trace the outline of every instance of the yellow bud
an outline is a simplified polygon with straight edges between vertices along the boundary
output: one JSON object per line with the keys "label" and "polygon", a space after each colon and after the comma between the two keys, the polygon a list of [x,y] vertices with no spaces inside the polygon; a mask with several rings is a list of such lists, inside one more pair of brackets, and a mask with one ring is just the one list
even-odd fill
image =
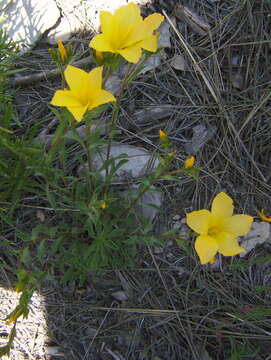
{"label": "yellow bud", "polygon": [[64,46],[62,41],[60,40],[57,41],[58,46],[58,50],[60,54],[62,61],[65,61],[67,57],[67,52]]}
{"label": "yellow bud", "polygon": [[100,58],[98,59],[103,60],[104,58],[103,54],[102,53],[102,52],[96,50],[95,54],[97,58]]}
{"label": "yellow bud", "polygon": [[104,210],[104,209],[108,208],[108,204],[104,201],[103,200],[100,204],[100,208]]}
{"label": "yellow bud", "polygon": [[17,318],[13,316],[11,317],[7,320],[5,324],[8,325],[9,325],[17,320]]}
{"label": "yellow bud", "polygon": [[168,137],[166,133],[162,130],[160,128],[159,133],[160,141],[164,143],[167,142],[168,142]]}
{"label": "yellow bud", "polygon": [[185,169],[189,169],[193,167],[195,163],[195,159],[196,160],[194,156],[191,156],[187,158],[184,163],[184,167]]}
{"label": "yellow bud", "polygon": [[264,211],[264,209],[260,209],[262,210],[258,212],[258,215],[262,221],[268,222],[271,223],[271,216],[269,217],[265,216]]}

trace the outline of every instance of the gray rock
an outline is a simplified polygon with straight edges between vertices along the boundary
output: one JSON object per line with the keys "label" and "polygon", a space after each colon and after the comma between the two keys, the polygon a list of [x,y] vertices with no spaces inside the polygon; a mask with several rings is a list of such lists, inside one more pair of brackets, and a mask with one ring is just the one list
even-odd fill
{"label": "gray rock", "polygon": [[[152,222],[158,213],[160,208],[162,204],[163,197],[163,193],[161,191],[157,191],[155,187],[156,186],[152,186],[140,199],[138,204],[136,206],[138,211],[148,218],[150,222]],[[136,187],[136,185],[133,186]]]}
{"label": "gray rock", "polygon": [[171,38],[170,29],[170,25],[169,23],[164,21],[160,26],[158,29],[159,34],[158,45],[160,47],[171,47],[170,36]]}
{"label": "gray rock", "polygon": [[251,231],[245,236],[241,239],[241,241],[240,246],[247,250],[247,252],[242,253],[241,252],[240,257],[244,257],[247,253],[256,247],[256,246],[264,243],[270,241],[271,235],[270,228],[270,224],[266,222],[254,222],[252,225]]}
{"label": "gray rock", "polygon": [[156,106],[150,106],[140,110],[136,111],[134,115],[134,120],[136,124],[140,124],[144,125],[144,123],[151,120],[153,123],[153,121],[157,121],[171,116],[175,108],[171,105],[165,104],[164,105]]}
{"label": "gray rock", "polygon": [[178,215],[173,216],[172,220],[175,221],[177,221],[181,219],[181,216],[177,214]]}
{"label": "gray rock", "polygon": [[129,297],[128,296],[126,292],[122,291],[117,291],[111,294],[111,296],[117,300],[120,301],[124,301],[128,300]]}
{"label": "gray rock", "polygon": [[[150,223],[152,222],[158,213],[163,201],[163,194],[162,192],[157,190],[155,186],[150,186],[152,187],[141,196],[135,206],[137,213],[142,215],[147,218],[148,218]],[[133,197],[138,194],[137,193],[138,185],[133,185],[129,187],[129,189],[124,191],[121,195],[125,197]]]}
{"label": "gray rock", "polygon": [[195,154],[203,147],[205,143],[212,139],[215,134],[217,129],[215,126],[211,126],[208,128],[204,125],[199,125],[193,127],[193,135],[191,141],[186,144],[185,147],[186,152],[190,154]]}
{"label": "gray rock", "polygon": [[[126,0],[101,0],[97,1],[91,0],[56,0],[57,4],[61,10],[63,16],[59,25],[49,33],[48,37],[49,43],[55,43],[59,39],[63,40],[67,40],[71,34],[81,29],[90,29],[95,32],[99,32],[100,21],[99,18],[100,11],[103,10],[108,11],[113,13],[117,9],[122,6],[127,4]],[[145,5],[151,1],[149,0],[134,0],[132,1],[140,5]],[[132,2],[130,0],[128,2]]]}
{"label": "gray rock", "polygon": [[[117,170],[115,178],[113,179],[113,183],[122,183],[128,180],[133,180],[150,173],[158,166],[159,160],[154,158],[152,154],[146,150],[142,148],[129,145],[121,144],[112,144],[110,151],[110,158],[114,158],[118,157],[123,154],[125,155],[123,158],[128,160],[121,168]],[[93,159],[93,164],[94,168],[99,169],[102,165],[106,159],[107,153],[107,146],[103,146],[98,153],[94,154]],[[105,170],[101,171],[101,176],[105,177]],[[122,159],[120,159],[115,162],[117,163]]]}
{"label": "gray rock", "polygon": [[138,75],[143,74],[156,68],[161,65],[161,58],[166,58],[166,56],[164,51],[163,49],[156,54],[154,54],[147,59],[144,63],[143,68],[139,71]]}
{"label": "gray rock", "polygon": [[9,36],[11,38],[15,41],[19,41],[22,48],[22,51],[33,45],[43,34],[46,31],[55,26],[60,18],[60,12],[54,0],[19,0],[12,2],[8,0],[4,0],[0,3],[4,10],[2,15],[5,19],[1,24],[2,27],[6,29]]}
{"label": "gray rock", "polygon": [[[48,31],[48,39],[50,43],[54,43],[60,39],[64,41],[68,39],[71,34],[81,29],[87,29],[97,31],[99,30],[99,14],[101,10],[105,10],[113,12],[118,8],[127,4],[127,0],[101,0],[97,1],[83,0],[16,0],[12,1],[8,0],[2,0],[0,5],[2,9],[1,16],[5,19],[0,25],[7,29],[8,34],[13,40],[21,42],[22,47],[22,51],[27,49],[35,44],[35,43],[44,33]],[[140,5],[145,5],[151,2],[151,0],[129,0],[128,2],[134,2]]]}
{"label": "gray rock", "polygon": [[177,54],[171,59],[170,63],[173,68],[177,70],[184,71],[188,70],[188,65],[183,55],[179,54]]}

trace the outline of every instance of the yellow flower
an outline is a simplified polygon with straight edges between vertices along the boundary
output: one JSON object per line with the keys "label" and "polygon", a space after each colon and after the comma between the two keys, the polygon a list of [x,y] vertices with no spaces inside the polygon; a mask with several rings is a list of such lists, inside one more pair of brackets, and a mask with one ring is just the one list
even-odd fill
{"label": "yellow flower", "polygon": [[268,222],[271,223],[271,216],[269,217],[265,216],[264,211],[264,209],[260,209],[262,210],[258,212],[258,215],[262,221]]}
{"label": "yellow flower", "polygon": [[95,53],[96,57],[100,59],[101,60],[105,59],[104,58],[103,54],[101,53],[103,52],[97,51]]}
{"label": "yellow flower", "polygon": [[108,208],[108,204],[104,201],[103,200],[100,204],[100,208],[103,210],[107,208]]}
{"label": "yellow flower", "polygon": [[185,169],[189,169],[193,167],[195,163],[195,159],[196,160],[194,156],[191,156],[187,158],[184,163],[184,167]]}
{"label": "yellow flower", "polygon": [[187,214],[187,223],[190,228],[200,235],[196,239],[195,248],[202,264],[210,263],[214,262],[216,253],[218,252],[225,256],[232,256],[247,251],[239,246],[237,238],[248,233],[253,221],[253,217],[243,214],[233,215],[233,200],[225,193],[221,191],[214,199],[212,203],[211,211],[203,210],[195,211]]}
{"label": "yellow flower", "polygon": [[23,308],[17,306],[13,312],[7,317],[6,321],[6,325],[9,325],[17,321],[17,320],[23,313]]}
{"label": "yellow flower", "polygon": [[156,13],[149,16],[143,20],[141,16],[139,7],[134,3],[130,3],[127,5],[123,6],[116,10],[114,14],[106,11],[101,11],[100,18],[102,33],[95,36],[91,41],[89,46],[101,52],[108,52],[120,54],[122,56],[129,62],[133,63],[137,63],[141,56],[141,48],[151,52],[157,52],[158,34],[152,34],[160,25],[164,18],[161,14]]}
{"label": "yellow flower", "polygon": [[13,323],[17,320],[17,316],[12,316],[6,321],[6,325],[9,325]]}
{"label": "yellow flower", "polygon": [[64,46],[62,41],[60,40],[57,41],[58,46],[58,50],[61,57],[62,61],[65,61],[67,57],[67,52]]}
{"label": "yellow flower", "polygon": [[95,68],[88,73],[78,68],[68,65],[64,72],[65,78],[70,88],[70,90],[65,89],[56,91],[51,102],[52,105],[66,107],[72,114],[77,121],[81,121],[84,115],[87,111],[106,103],[116,101],[115,97],[109,92],[102,89],[102,67]]}
{"label": "yellow flower", "polygon": [[162,142],[168,142],[168,137],[166,133],[162,130],[159,130],[159,135],[161,143]]}

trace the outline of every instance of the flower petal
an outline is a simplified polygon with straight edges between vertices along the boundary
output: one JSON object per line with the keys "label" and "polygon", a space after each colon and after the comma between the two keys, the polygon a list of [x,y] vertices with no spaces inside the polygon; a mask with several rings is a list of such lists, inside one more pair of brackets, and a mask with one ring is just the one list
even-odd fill
{"label": "flower petal", "polygon": [[97,94],[96,96],[91,102],[88,107],[89,110],[99,106],[106,103],[111,102],[117,101],[113,94],[105,90],[100,90]]}
{"label": "flower petal", "polygon": [[209,262],[211,263],[209,264],[214,264],[216,261],[216,257],[214,256],[215,257],[211,258]]}
{"label": "flower petal", "polygon": [[111,45],[109,41],[104,34],[98,34],[90,41],[89,46],[101,52],[112,52],[114,53],[115,51]]}
{"label": "flower petal", "polygon": [[210,262],[213,263],[214,257],[218,250],[218,246],[217,241],[213,238],[209,236],[205,235],[201,235],[196,238],[195,244],[195,248],[198,255],[200,259],[201,264],[206,264]]}
{"label": "flower petal", "polygon": [[220,192],[214,199],[212,203],[211,211],[213,215],[226,218],[232,216],[233,210],[233,201],[226,193],[222,192]]}
{"label": "flower petal", "polygon": [[[115,11],[114,16],[114,20],[111,27],[110,32],[110,42],[114,49],[118,50],[126,48],[134,44],[138,41],[144,38],[144,33],[146,37],[146,35],[143,31],[143,38],[141,34],[135,38],[134,38],[133,34],[142,33],[142,27],[143,21],[140,15],[140,10],[138,6],[132,2],[127,5],[121,7]],[[145,31],[145,27],[143,25],[144,29]]]}
{"label": "flower petal", "polygon": [[104,34],[109,35],[110,33],[110,29],[112,26],[113,18],[113,14],[107,11],[101,11],[100,14],[100,19],[101,29]]}
{"label": "flower petal", "polygon": [[130,29],[129,33],[125,34],[127,35],[125,39],[123,39],[121,49],[124,48],[126,48],[135,45],[140,46],[139,43],[140,42],[147,38],[151,35],[148,30],[147,27],[142,20],[136,24],[132,24],[132,26]]}
{"label": "flower petal", "polygon": [[64,75],[68,85],[69,85],[70,89],[76,92],[81,93],[83,89],[85,90],[88,85],[89,81],[88,80],[88,73],[76,67],[69,65],[68,65],[64,72]]}
{"label": "flower petal", "polygon": [[77,122],[78,120],[78,122],[82,120],[84,115],[87,110],[87,106],[83,106],[79,107],[67,107],[70,112],[71,112],[74,117]]}
{"label": "flower petal", "polygon": [[261,209],[261,211],[258,211],[258,215],[262,221],[268,222],[271,223],[271,216],[265,216],[264,209]]}
{"label": "flower petal", "polygon": [[131,46],[133,47],[126,48],[118,51],[119,54],[124,57],[127,61],[132,63],[136,63],[140,60],[141,54],[141,48],[138,46]]}
{"label": "flower petal", "polygon": [[130,3],[128,4],[123,6],[117,9],[114,14],[115,19],[118,23],[127,25],[128,24],[134,23],[138,21],[142,20],[142,18],[140,14],[140,10],[139,6],[134,3]]}
{"label": "flower petal", "polygon": [[154,35],[151,35],[147,38],[139,42],[137,45],[146,50],[151,52],[155,52],[157,51],[158,43],[158,38],[159,34],[158,33]]}
{"label": "flower petal", "polygon": [[164,16],[158,13],[155,13],[150,15],[144,19],[144,22],[147,26],[148,30],[152,33],[153,31],[157,29],[164,20]]}
{"label": "flower petal", "polygon": [[53,105],[58,106],[68,107],[71,106],[75,107],[79,107],[82,105],[79,99],[75,96],[74,95],[73,91],[67,90],[57,90],[54,95],[50,103]]}
{"label": "flower petal", "polygon": [[225,231],[226,231],[232,234],[237,237],[246,235],[250,230],[253,221],[253,217],[252,217],[248,215],[241,214],[239,215],[235,215],[231,217],[225,221]]}
{"label": "flower petal", "polygon": [[215,238],[217,242],[218,246],[218,252],[225,256],[233,256],[241,253],[246,251],[246,250],[240,247],[237,238],[232,234],[226,232],[222,232],[218,234],[217,234]]}
{"label": "flower petal", "polygon": [[102,76],[103,68],[102,66],[92,69],[88,74],[89,88],[90,94],[96,93],[94,92],[101,90],[102,84]]}
{"label": "flower petal", "polygon": [[206,210],[202,209],[204,210],[194,211],[192,212],[187,214],[186,217],[187,224],[191,229],[200,234],[207,234],[208,230],[209,220],[210,222],[211,215],[210,211]]}

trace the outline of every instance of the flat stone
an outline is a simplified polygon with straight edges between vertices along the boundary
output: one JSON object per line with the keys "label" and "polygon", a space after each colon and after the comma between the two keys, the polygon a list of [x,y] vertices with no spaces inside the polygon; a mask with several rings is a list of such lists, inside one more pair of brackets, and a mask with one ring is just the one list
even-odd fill
{"label": "flat stone", "polygon": [[177,221],[181,219],[181,216],[177,214],[178,215],[173,216],[172,220],[175,221]]}
{"label": "flat stone", "polygon": [[169,23],[164,21],[160,26],[158,29],[159,35],[158,42],[158,46],[161,47],[166,47],[170,48],[171,46],[170,37],[171,39],[170,29],[170,25]]}
{"label": "flat stone", "polygon": [[[7,31],[10,38],[15,41],[19,41],[21,46],[22,52],[32,47],[41,36],[48,31],[48,40],[51,44],[60,39],[64,41],[68,39],[71,34],[81,29],[85,29],[98,32],[100,24],[99,15],[101,10],[113,12],[121,6],[127,5],[127,0],[99,0],[95,1],[87,0],[16,0],[12,1],[8,0],[2,0],[1,5],[2,11],[1,16],[4,20],[1,24]],[[141,6],[151,3],[151,0],[130,0],[128,2],[134,2]]]}
{"label": "flat stone", "polygon": [[208,128],[204,125],[200,124],[193,127],[193,135],[191,141],[190,141],[185,144],[185,149],[188,154],[196,154],[204,145],[206,143],[213,138],[215,134],[217,129],[216,126],[209,126]]}
{"label": "flat stone", "polygon": [[66,41],[70,38],[72,33],[74,33],[82,28],[82,24],[77,20],[75,18],[73,22],[73,16],[71,15],[64,15],[61,19],[59,25],[55,28],[50,31],[47,37],[47,41],[51,44],[56,44],[58,40]]}
{"label": "flat stone", "polygon": [[[149,190],[145,192],[143,196],[139,199],[139,201],[136,206],[138,212],[142,214],[152,222],[158,213],[160,208],[161,208],[163,197],[163,193],[155,188],[155,186],[152,186]],[[137,185],[134,185],[133,188],[137,188]]]}
{"label": "flat stone", "polygon": [[119,301],[124,301],[128,300],[129,297],[128,296],[126,292],[119,290],[121,291],[117,291],[111,294],[112,297]]}
{"label": "flat stone", "polygon": [[[159,163],[158,159],[154,158],[152,154],[146,150],[142,148],[129,145],[121,144],[112,144],[110,151],[110,158],[114,158],[118,157],[123,154],[128,155],[123,158],[128,160],[124,165],[117,170],[115,178],[113,179],[113,183],[120,183],[127,182],[127,180],[133,180],[145,175],[149,174],[157,167]],[[107,146],[103,146],[98,153],[94,154],[93,159],[93,164],[94,168],[99,169],[105,161],[107,154]],[[105,170],[101,171],[101,176],[105,178]],[[115,162],[117,163],[122,160],[119,159]]]}
{"label": "flat stone", "polygon": [[153,123],[153,121],[157,121],[165,118],[169,118],[173,114],[174,110],[173,106],[169,104],[161,104],[163,105],[150,106],[143,109],[137,110],[134,115],[134,120],[137,125],[140,124],[145,125],[143,124],[151,120]]}
{"label": "flat stone", "polygon": [[42,36],[44,32],[55,26],[60,17],[60,12],[54,0],[19,0],[12,2],[8,0],[4,0],[1,5],[4,10],[2,15],[5,20],[0,25],[7,30],[9,37],[15,41],[18,41],[22,51],[30,47]]}
{"label": "flat stone", "polygon": [[251,230],[248,234],[241,239],[240,246],[247,250],[247,252],[242,253],[241,252],[240,257],[244,257],[246,254],[257,246],[266,242],[270,241],[271,235],[270,228],[270,224],[266,222],[254,222],[252,225]]}
{"label": "flat stone", "polygon": [[57,4],[61,10],[63,16],[60,23],[54,30],[49,33],[48,37],[49,43],[54,43],[60,39],[64,41],[68,39],[72,32],[73,34],[80,29],[84,29],[91,30],[95,32],[99,32],[100,22],[100,11],[108,11],[112,13],[120,7],[126,5],[130,2],[138,3],[136,4],[141,5],[145,5],[151,2],[151,0],[128,0],[130,1],[122,0],[95,0],[97,1],[89,0],[56,0]]}
{"label": "flat stone", "polygon": [[[132,2],[136,3],[141,6],[147,5],[147,4],[153,2],[150,0],[113,0],[115,1],[109,0],[101,0],[99,1],[88,1],[89,4],[88,15],[91,20],[91,24],[93,28],[97,31],[98,31],[100,25],[99,16],[99,12],[102,10],[108,11],[113,13],[114,11],[120,7]],[[70,0],[65,0],[68,1]]]}

